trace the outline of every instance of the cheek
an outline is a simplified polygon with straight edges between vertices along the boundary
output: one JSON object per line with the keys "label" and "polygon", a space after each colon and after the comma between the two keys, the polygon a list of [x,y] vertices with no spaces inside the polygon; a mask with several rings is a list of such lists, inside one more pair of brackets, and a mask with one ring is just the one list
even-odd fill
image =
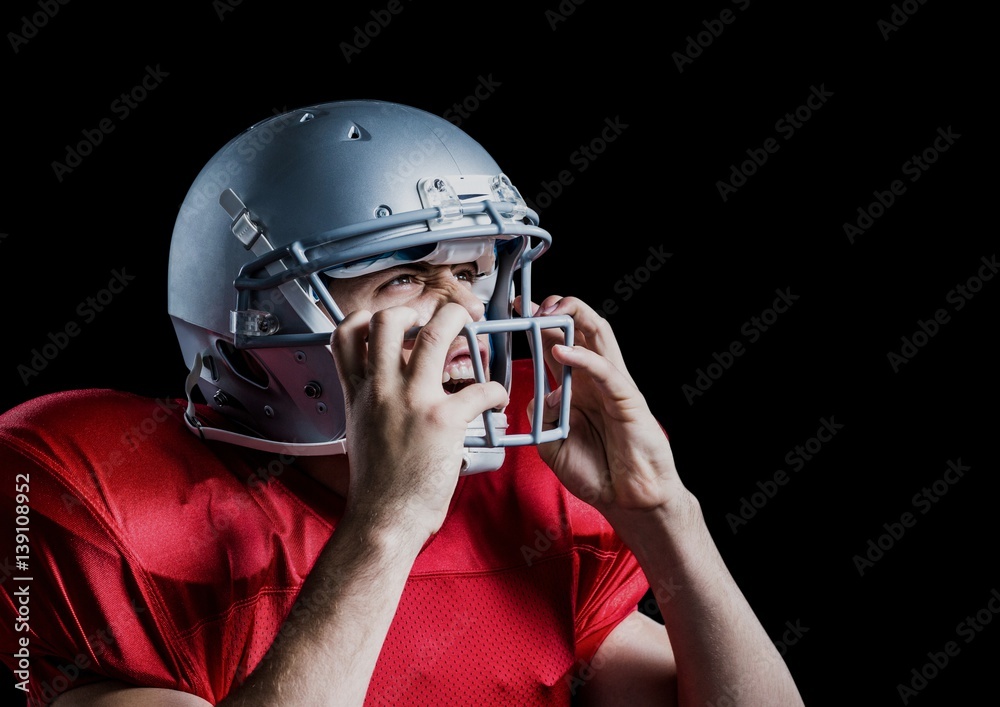
{"label": "cheek", "polygon": [[345,316],[350,313],[359,309],[366,309],[370,311],[375,311],[372,298],[350,291],[351,288],[345,287],[343,282],[336,280],[334,285],[327,288],[332,298]]}

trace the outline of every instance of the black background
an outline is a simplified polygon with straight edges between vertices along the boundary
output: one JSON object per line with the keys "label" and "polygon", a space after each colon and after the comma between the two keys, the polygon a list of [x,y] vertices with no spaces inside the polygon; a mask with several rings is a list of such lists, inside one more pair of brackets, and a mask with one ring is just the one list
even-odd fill
{"label": "black background", "polygon": [[[951,640],[961,649],[908,703],[917,706],[995,702],[1000,620],[987,606],[1000,584],[996,564],[997,374],[995,346],[1000,278],[989,280],[958,310],[954,293],[998,252],[992,210],[996,187],[987,17],[943,2],[867,3],[845,9],[834,3],[699,2],[643,7],[594,0],[516,5],[402,1],[331,5],[323,13],[301,3],[256,2],[114,7],[75,2],[62,5],[17,1],[4,9],[4,200],[0,223],[3,319],[0,409],[64,388],[113,387],[155,396],[181,395],[185,372],[165,308],[167,252],[172,223],[188,185],[208,158],[240,130],[277,111],[345,97],[390,99],[442,114],[465,102],[461,126],[491,151],[555,236],[552,250],[536,264],[534,294],[577,294],[608,314],[636,379],[671,436],[680,473],[698,498],[727,563],[787,660],[808,705],[903,705],[898,689]],[[842,228],[896,179],[907,187],[853,244]],[[770,137],[780,148],[724,200],[717,185]],[[81,323],[76,307],[106,286],[117,269],[135,278],[91,322]],[[25,382],[23,365],[71,321],[81,326],[64,350]],[[942,308],[950,319],[895,371],[888,357]],[[861,574],[855,562],[908,510],[917,521]],[[52,168],[104,118],[115,127],[67,174]],[[745,350],[691,401],[683,390],[736,340]],[[785,456],[814,436],[825,418],[843,427],[796,471]],[[772,306],[778,289],[798,297],[754,343],[743,326]],[[789,478],[745,523],[733,524],[741,505],[781,469]],[[124,118],[111,104],[141,83],[149,68],[158,69],[161,82]],[[776,122],[803,106],[815,87],[827,96],[791,136]],[[913,182],[903,163],[930,148],[934,163]],[[992,621],[968,643],[958,624],[979,612]],[[935,484],[948,490],[933,505],[914,506],[912,497]],[[701,52],[679,70],[675,55],[701,34]],[[969,468],[957,483],[941,486],[950,459]],[[726,9],[731,20],[710,42],[707,27]],[[879,24],[908,11],[913,13],[887,37]],[[644,270],[653,250],[672,254],[656,271]],[[932,150],[940,130],[955,136],[945,152]],[[571,177],[556,195],[553,185],[564,170]]]}

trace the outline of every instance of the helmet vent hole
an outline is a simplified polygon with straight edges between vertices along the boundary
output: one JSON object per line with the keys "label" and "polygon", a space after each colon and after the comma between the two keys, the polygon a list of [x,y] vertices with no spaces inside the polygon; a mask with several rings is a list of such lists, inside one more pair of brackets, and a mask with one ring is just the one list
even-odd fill
{"label": "helmet vent hole", "polygon": [[227,341],[219,339],[217,343],[217,348],[234,373],[245,380],[263,389],[267,389],[269,381],[268,376],[262,365],[252,353],[241,349],[237,349],[234,345]]}
{"label": "helmet vent hole", "polygon": [[314,113],[310,112],[306,112],[301,115],[299,121],[300,125],[302,123],[308,122],[312,120],[316,117]]}
{"label": "helmet vent hole", "polygon": [[361,133],[359,129],[356,125],[352,124],[348,130],[347,138],[351,140],[361,139]]}
{"label": "helmet vent hole", "polygon": [[214,357],[209,355],[203,357],[203,363],[210,376],[212,381],[219,381],[219,376]]}

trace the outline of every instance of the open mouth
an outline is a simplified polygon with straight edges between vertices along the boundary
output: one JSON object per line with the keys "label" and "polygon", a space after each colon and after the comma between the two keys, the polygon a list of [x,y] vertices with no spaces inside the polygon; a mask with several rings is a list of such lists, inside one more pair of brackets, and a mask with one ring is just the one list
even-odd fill
{"label": "open mouth", "polygon": [[442,371],[442,386],[446,393],[453,394],[476,382],[474,362],[472,356],[478,354],[484,371],[488,371],[489,359],[488,347],[482,342],[479,343],[478,351],[471,352],[465,342],[456,342],[451,349]]}
{"label": "open mouth", "polygon": [[471,360],[467,355],[457,357],[446,365],[442,374],[442,385],[445,391],[450,394],[455,393],[471,384],[475,383],[475,376]]}

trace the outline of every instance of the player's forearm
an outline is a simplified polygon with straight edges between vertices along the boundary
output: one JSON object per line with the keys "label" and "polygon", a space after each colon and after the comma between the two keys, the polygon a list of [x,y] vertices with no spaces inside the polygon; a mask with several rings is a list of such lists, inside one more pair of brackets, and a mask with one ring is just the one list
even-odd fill
{"label": "player's forearm", "polygon": [[311,705],[359,705],[363,703],[374,667],[414,560],[423,542],[418,534],[363,518],[345,516],[321,554],[267,655],[243,684],[228,695],[219,707],[251,707],[280,704]]}
{"label": "player's forearm", "polygon": [[783,660],[725,565],[705,523],[697,500],[685,491],[671,512],[651,514],[626,531],[626,540],[642,566],[656,598],[675,653],[678,675],[678,691],[681,705],[717,704],[724,695],[739,704],[764,704],[775,707],[802,705],[796,685]]}

